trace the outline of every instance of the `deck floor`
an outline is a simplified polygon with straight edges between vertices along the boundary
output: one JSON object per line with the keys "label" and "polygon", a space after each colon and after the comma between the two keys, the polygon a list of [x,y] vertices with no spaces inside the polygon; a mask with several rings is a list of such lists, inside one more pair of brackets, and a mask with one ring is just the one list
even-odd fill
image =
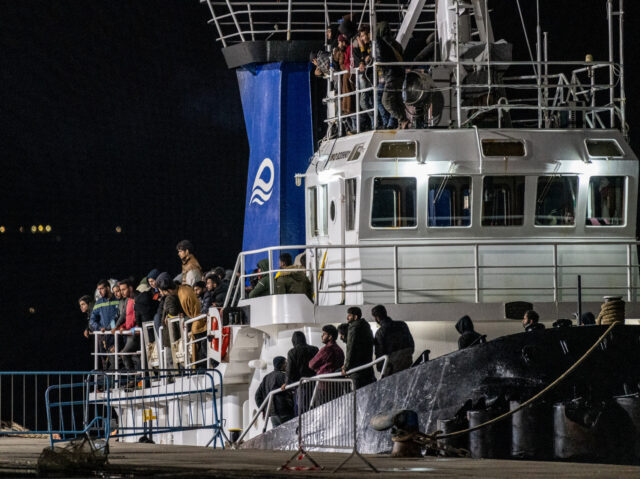
{"label": "deck floor", "polygon": [[[338,474],[331,474],[332,469],[347,456],[339,453],[314,453],[313,456],[325,470],[276,471],[292,453],[286,451],[242,450],[216,450],[194,447],[112,442],[108,465],[101,477],[140,477],[144,476],[232,478],[303,477],[336,477],[340,478],[373,477],[371,473],[358,458],[352,458]],[[508,478],[519,477],[579,478],[590,477],[640,478],[640,467],[633,466],[504,460],[485,460],[432,458],[414,459],[397,459],[384,455],[366,456],[382,472],[375,477],[390,478],[424,475],[441,478],[476,477]],[[43,439],[15,438],[2,437],[0,441],[0,477],[35,476],[38,457],[43,448],[48,447],[48,441]],[[308,462],[304,460],[298,464],[307,466]]]}

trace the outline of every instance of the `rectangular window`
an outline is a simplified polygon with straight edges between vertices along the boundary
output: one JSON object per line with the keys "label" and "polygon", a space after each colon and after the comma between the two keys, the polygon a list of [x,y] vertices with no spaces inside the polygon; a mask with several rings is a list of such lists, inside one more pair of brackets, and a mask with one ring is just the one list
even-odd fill
{"label": "rectangular window", "polygon": [[577,176],[557,176],[542,176],[538,178],[537,185],[535,224],[541,226],[566,226],[575,224],[575,208],[577,196],[578,180]]}
{"label": "rectangular window", "polygon": [[590,178],[586,217],[586,225],[593,226],[616,226],[625,224],[625,177],[621,176],[595,176]]}
{"label": "rectangular window", "polygon": [[465,227],[470,226],[471,222],[471,177],[455,176],[448,176],[444,177],[430,177],[428,185],[428,225],[431,227]]}
{"label": "rectangular window", "polygon": [[587,139],[586,144],[587,152],[590,157],[622,157],[623,153],[619,145],[615,140]]}
{"label": "rectangular window", "polygon": [[317,198],[316,187],[312,187],[307,189],[308,195],[309,221],[309,230],[312,237],[318,236],[317,205]]}
{"label": "rectangular window", "polygon": [[356,214],[356,210],[357,204],[356,198],[357,178],[351,178],[345,180],[346,200],[346,230],[350,231],[355,229]]}
{"label": "rectangular window", "polygon": [[319,235],[328,235],[328,185],[321,185],[318,190],[318,216],[319,220],[318,225],[321,229],[319,231]]}
{"label": "rectangular window", "polygon": [[509,140],[487,139],[482,139],[482,151],[484,156],[489,157],[520,157],[525,156],[525,152],[524,143],[519,140]]}
{"label": "rectangular window", "polygon": [[377,158],[382,159],[395,159],[399,158],[406,159],[413,159],[417,158],[417,145],[416,141],[385,141],[380,144],[377,154]]}
{"label": "rectangular window", "polygon": [[417,223],[416,220],[416,178],[402,178],[395,177],[391,178],[374,178],[372,210],[371,211],[371,225],[375,228],[392,228],[415,227]]}
{"label": "rectangular window", "polygon": [[524,200],[525,180],[525,176],[493,176],[484,178],[483,187],[482,226],[518,226],[523,224],[524,212]]}

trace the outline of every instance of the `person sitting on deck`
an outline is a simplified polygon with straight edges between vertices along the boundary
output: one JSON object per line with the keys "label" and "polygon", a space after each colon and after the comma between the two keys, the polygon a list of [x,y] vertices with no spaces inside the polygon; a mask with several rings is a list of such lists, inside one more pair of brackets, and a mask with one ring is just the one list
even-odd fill
{"label": "person sitting on deck", "polygon": [[473,322],[469,316],[465,315],[459,319],[455,326],[456,329],[460,335],[458,342],[459,350],[465,349],[486,342],[486,336],[480,334],[474,330]]}
{"label": "person sitting on deck", "polygon": [[533,310],[529,310],[525,312],[524,317],[522,322],[524,329],[528,332],[545,329],[545,326],[539,322],[539,317],[538,313]]}
{"label": "person sitting on deck", "polygon": [[[273,359],[274,370],[265,376],[261,382],[255,394],[256,404],[259,408],[271,391],[279,389],[286,384],[286,377],[285,370],[287,366],[287,361],[283,356],[278,356]],[[263,416],[269,417],[274,428],[294,417],[294,403],[291,391],[285,391],[274,395],[272,401],[271,406],[269,411],[263,411]]]}
{"label": "person sitting on deck", "polygon": [[412,363],[412,357],[415,347],[413,338],[407,324],[403,321],[394,321],[387,316],[386,308],[382,305],[377,305],[372,309],[371,313],[376,322],[380,326],[375,335],[375,353],[376,359],[384,355],[388,355],[387,363],[384,371],[382,371],[383,364],[378,362],[377,369],[382,372],[382,378],[411,367]]}

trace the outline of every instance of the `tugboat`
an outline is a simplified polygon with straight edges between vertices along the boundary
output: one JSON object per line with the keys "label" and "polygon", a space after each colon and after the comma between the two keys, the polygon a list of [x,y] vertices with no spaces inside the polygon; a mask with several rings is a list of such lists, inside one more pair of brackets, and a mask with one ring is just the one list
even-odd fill
{"label": "tugboat", "polygon": [[[545,388],[598,340],[599,348],[547,398],[541,417],[551,420],[551,407],[556,407],[556,431],[589,415],[620,418],[622,400],[637,406],[640,327],[631,325],[638,317],[638,160],[628,144],[623,57],[623,0],[599,1],[609,41],[607,60],[550,61],[546,38],[536,18],[535,56],[515,60],[511,43],[494,39],[488,0],[447,0],[398,2],[243,2],[206,0],[228,66],[237,72],[250,147],[243,246],[223,310],[209,312],[208,361],[216,361],[225,383],[224,407],[227,431],[240,429],[248,447],[296,448],[295,420],[268,432],[253,396],[274,357],[287,354],[294,331],[303,331],[311,344],[319,344],[323,324],[344,322],[347,308],[355,305],[365,310],[382,303],[394,319],[406,321],[416,342],[416,356],[429,349],[432,359],[358,390],[358,440],[361,452],[386,452],[392,448],[390,437],[369,427],[373,415],[392,409],[412,409],[419,414],[421,431],[432,432],[441,420],[468,420],[487,410],[503,411]],[[372,37],[370,63],[342,70],[332,61],[321,74],[326,80],[326,119],[312,107],[317,84],[310,81],[309,52],[331,52],[329,33],[340,19],[343,32],[367,24]],[[599,312],[604,295],[623,298],[627,322],[600,339],[607,326],[566,327],[522,334],[521,321],[526,310],[536,309],[545,324],[567,318],[577,326],[582,312]],[[403,129],[379,129],[381,74],[391,67],[403,72],[402,98],[409,124]],[[284,252],[305,257],[303,266],[313,285],[312,300],[303,294],[274,294],[279,255]],[[491,341],[457,353],[456,320],[467,314]],[[380,23],[384,21],[405,53],[403,60],[382,61]],[[551,428],[535,451],[512,444],[511,454],[518,457],[550,457]],[[244,291],[249,280],[259,275],[270,275],[269,295],[251,298]],[[561,459],[580,457],[585,451],[564,449],[554,455]],[[314,134],[321,126],[326,135],[314,149]],[[354,111],[342,111],[344,98],[351,98]],[[476,456],[495,457],[481,451],[487,441],[476,446]],[[354,87],[351,92],[342,89],[345,74]],[[600,423],[597,435],[611,433]],[[611,460],[609,450],[600,459]]]}

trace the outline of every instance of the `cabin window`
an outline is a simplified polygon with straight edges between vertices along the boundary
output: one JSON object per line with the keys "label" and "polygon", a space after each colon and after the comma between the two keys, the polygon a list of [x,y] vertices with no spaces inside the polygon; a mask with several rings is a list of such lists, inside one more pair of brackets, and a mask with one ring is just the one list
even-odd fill
{"label": "cabin window", "polygon": [[354,161],[360,159],[362,153],[364,149],[364,145],[365,144],[361,143],[355,146],[351,152],[347,160],[348,161]]}
{"label": "cabin window", "polygon": [[428,185],[428,226],[433,227],[466,227],[471,225],[471,177],[455,176],[443,176],[441,177],[430,177]]}
{"label": "cabin window", "polygon": [[327,185],[321,185],[318,190],[318,225],[319,229],[318,234],[323,236],[328,234],[328,189]]}
{"label": "cabin window", "polygon": [[538,178],[537,185],[535,220],[535,224],[541,226],[567,226],[575,224],[575,208],[577,196],[578,176],[557,176],[542,176]]}
{"label": "cabin window", "polygon": [[308,201],[309,221],[309,230],[312,237],[318,236],[317,207],[317,198],[316,187],[312,187],[307,190]]}
{"label": "cabin window", "polygon": [[381,142],[377,153],[377,158],[382,159],[396,159],[400,158],[405,159],[413,159],[417,158],[417,145],[416,141],[384,141],[386,142]]}
{"label": "cabin window", "polygon": [[624,224],[625,198],[625,177],[621,176],[595,176],[590,178],[589,187],[589,192],[587,202],[586,225],[593,226],[618,226]]}
{"label": "cabin window", "polygon": [[622,157],[623,153],[620,147],[616,141],[611,139],[587,139],[585,143],[589,157]]}
{"label": "cabin window", "polygon": [[481,140],[483,156],[488,157],[520,157],[525,156],[524,142],[520,140],[485,139]]}
{"label": "cabin window", "polygon": [[524,212],[524,200],[525,180],[525,176],[492,176],[483,178],[483,187],[482,226],[519,226],[523,224]]}
{"label": "cabin window", "polygon": [[356,198],[357,178],[351,178],[345,180],[346,200],[346,230],[350,231],[355,229],[355,224],[357,200]]}
{"label": "cabin window", "polygon": [[394,177],[392,178],[374,178],[371,220],[371,226],[375,228],[392,228],[415,227],[417,223],[416,216],[416,178],[411,178]]}

